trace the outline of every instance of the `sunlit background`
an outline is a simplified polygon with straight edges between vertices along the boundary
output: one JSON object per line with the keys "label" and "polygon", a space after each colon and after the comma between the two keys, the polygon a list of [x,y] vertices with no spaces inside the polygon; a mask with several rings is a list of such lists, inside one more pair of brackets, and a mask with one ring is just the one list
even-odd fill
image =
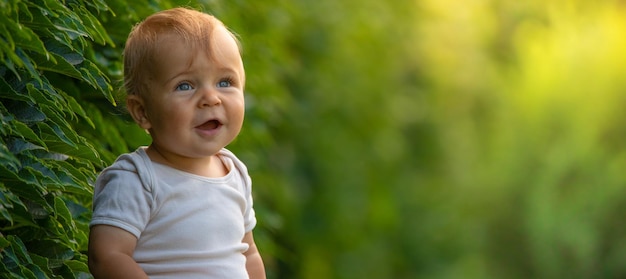
{"label": "sunlit background", "polygon": [[252,7],[239,15],[255,11],[267,15],[259,26],[232,26],[242,37],[246,49],[251,104],[246,131],[233,147],[250,165],[255,183],[260,227],[257,232],[271,275],[283,278],[617,278],[626,277],[626,151],[626,1],[429,1],[302,1]]}

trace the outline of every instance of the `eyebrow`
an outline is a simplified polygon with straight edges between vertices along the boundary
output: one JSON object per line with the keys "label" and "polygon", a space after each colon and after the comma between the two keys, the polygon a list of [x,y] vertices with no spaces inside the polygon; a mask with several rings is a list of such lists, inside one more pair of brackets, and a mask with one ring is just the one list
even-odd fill
{"label": "eyebrow", "polygon": [[241,75],[240,71],[237,69],[233,67],[220,67],[216,69],[218,70],[216,71],[221,72],[225,72],[233,74]]}
{"label": "eyebrow", "polygon": [[[220,66],[214,71],[218,72],[224,72],[230,75],[236,75],[239,79],[243,80],[244,75],[245,77],[244,71],[240,71],[234,67]],[[165,79],[163,83],[165,85],[171,82],[177,78],[181,76],[189,75],[195,71],[197,70],[193,70],[192,71],[191,66],[183,71],[177,73],[170,77]]]}
{"label": "eyebrow", "polygon": [[168,84],[174,80],[181,76],[187,75],[192,72],[193,72],[188,69],[187,70],[180,72],[178,72],[169,78],[166,78],[163,83],[164,85]]}

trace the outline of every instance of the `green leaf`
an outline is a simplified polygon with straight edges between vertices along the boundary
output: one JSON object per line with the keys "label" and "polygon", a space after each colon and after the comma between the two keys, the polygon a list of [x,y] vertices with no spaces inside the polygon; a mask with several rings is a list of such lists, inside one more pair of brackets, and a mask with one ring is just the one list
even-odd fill
{"label": "green leaf", "polygon": [[72,45],[73,41],[65,41],[57,39],[51,39],[45,39],[44,43],[49,52],[56,54],[59,56],[63,57],[63,59],[73,66],[76,66],[83,62],[86,59],[83,57],[82,50],[78,49]]}
{"label": "green leaf", "polygon": [[71,3],[70,6],[77,14],[81,18],[83,25],[89,32],[91,38],[96,42],[103,45],[107,43],[111,45],[115,45],[114,44],[111,39],[108,35],[106,31],[100,23],[87,9],[82,6],[76,5]]}
{"label": "green leaf", "polygon": [[44,277],[38,277],[35,273],[39,274],[37,270],[34,271],[29,268],[28,265],[21,265],[19,266],[21,274],[23,277],[24,278],[30,278],[35,279],[46,278]]}
{"label": "green leaf", "polygon": [[76,230],[76,226],[74,222],[70,212],[65,203],[59,196],[55,197],[54,204],[55,214],[61,223],[66,229],[66,231],[71,232]]}
{"label": "green leaf", "polygon": [[40,129],[40,137],[46,144],[50,150],[53,150],[63,154],[67,154],[54,149],[52,148],[58,147],[59,140],[68,146],[77,149],[78,147],[75,142],[68,138],[68,137],[60,127],[54,123],[50,125],[43,122],[39,122],[35,124]]}
{"label": "green leaf", "polygon": [[97,11],[108,12],[112,13],[113,15],[113,10],[109,7],[106,1],[102,0],[95,0],[91,1],[88,1],[86,2],[87,6],[91,7],[97,10]]}
{"label": "green leaf", "polygon": [[45,143],[40,139],[32,129],[25,124],[19,121],[14,120],[9,123],[12,127],[12,134],[16,136],[18,136],[22,138],[38,145],[44,148],[46,147]]}
{"label": "green leaf", "polygon": [[9,246],[8,246],[2,250],[3,257],[2,258],[2,263],[6,265],[7,269],[14,270],[18,269],[18,265],[19,266],[21,262],[18,256],[16,255],[14,250],[11,244],[15,237],[14,235],[8,235],[6,239],[9,243]]}
{"label": "green leaf", "polygon": [[10,245],[10,241],[6,239],[6,237],[4,235],[0,234],[0,251],[2,251],[2,250]]}
{"label": "green leaf", "polygon": [[43,204],[47,203],[42,195],[46,192],[45,188],[35,176],[30,172],[24,168],[20,168],[19,171],[11,170],[7,169],[5,164],[0,164],[0,177],[2,177],[4,185],[14,194],[20,197],[24,198]]}
{"label": "green leaf", "polygon": [[32,241],[30,246],[32,253],[34,253],[49,259],[49,265],[52,269],[61,267],[66,261],[73,259],[76,254],[72,248],[67,245],[67,243],[63,243],[55,239],[44,239]]}
{"label": "green leaf", "polygon": [[59,13],[66,12],[67,8],[63,5],[61,1],[56,1],[44,0],[42,4],[42,1],[34,1],[29,3],[29,4],[38,8],[38,10],[45,11],[45,12],[49,17],[54,18],[61,16]]}
{"label": "green leaf", "polygon": [[50,42],[55,42],[58,44],[63,45],[74,52],[78,52],[73,45],[73,42],[69,35],[64,33],[57,30],[54,25],[50,19],[51,18],[49,12],[51,11],[46,11],[46,14],[44,14],[44,9],[34,9],[32,15],[32,21],[25,24],[35,31],[40,34],[40,35],[48,52],[53,52],[55,48],[49,46]]}
{"label": "green leaf", "polygon": [[56,174],[59,179],[59,183],[63,185],[63,191],[83,196],[91,196],[92,194],[91,188],[88,182],[94,179],[90,178],[84,173],[71,164],[65,161],[52,161],[47,163],[54,167]]}
{"label": "green leaf", "polygon": [[45,273],[39,266],[32,263],[33,264],[28,264],[22,267],[20,267],[24,270],[26,270],[32,273],[33,277],[31,278],[42,279],[47,279],[48,277]]}
{"label": "green leaf", "polygon": [[[53,24],[55,28],[69,35],[72,40],[76,39],[80,39],[80,37],[89,37],[88,31],[84,28],[83,24],[78,15],[68,10],[62,16],[53,19]],[[47,2],[54,2],[56,1],[51,1],[47,0]]]}
{"label": "green leaf", "polygon": [[[15,156],[8,148],[6,144],[1,144],[0,147],[0,165],[8,171],[11,172],[19,170],[21,167],[21,162]],[[1,172],[0,173],[0,177],[2,177]]]}
{"label": "green leaf", "polygon": [[[0,40],[0,53],[3,63],[18,79],[22,79],[16,67],[20,68],[24,65],[21,58],[15,53],[15,49],[7,44],[4,40]],[[5,53],[9,59],[4,58]]]}
{"label": "green leaf", "polygon": [[80,104],[71,96],[61,91],[60,93],[62,94],[64,98],[67,102],[72,112],[73,112],[79,115],[93,128],[95,128],[95,126],[91,119],[87,114]]}
{"label": "green leaf", "polygon": [[20,31],[21,28],[19,22],[14,21],[13,19],[6,16],[1,16],[0,19],[0,25],[2,29],[3,33],[4,40],[0,40],[1,41],[6,41],[8,45],[9,49],[14,50],[15,48],[15,42],[13,38],[13,35],[17,36],[21,36],[22,35]]}
{"label": "green leaf", "polygon": [[19,237],[10,235],[9,237],[8,235],[8,240],[10,241],[12,250],[14,251],[17,261],[17,262],[32,263],[32,261],[27,250],[27,249],[22,241]]}
{"label": "green leaf", "polygon": [[6,81],[3,76],[0,79],[0,98],[13,100],[22,101],[33,103],[35,103],[35,101],[29,96],[25,94],[19,93],[12,88]]}
{"label": "green leaf", "polygon": [[42,84],[42,82],[40,74],[36,71],[36,66],[33,64],[34,60],[25,53],[21,48],[17,47],[16,46],[15,51],[16,55],[21,59],[23,66],[27,71],[30,75],[30,78],[35,80],[36,81],[40,84]]}
{"label": "green leaf", "polygon": [[111,104],[116,105],[115,99],[112,94],[112,87],[109,82],[108,77],[102,73],[98,67],[92,62],[86,59],[81,65],[80,69],[83,79],[96,89],[100,91]]}
{"label": "green leaf", "polygon": [[35,32],[29,28],[23,27],[19,32],[22,36],[17,37],[15,41],[15,45],[21,47],[22,49],[32,51],[41,55],[49,59],[49,54],[45,47],[43,43]]}
{"label": "green leaf", "polygon": [[27,91],[30,97],[35,100],[35,104],[40,108],[45,115],[49,115],[49,108],[53,106],[55,110],[62,111],[66,110],[62,101],[54,91],[52,91],[52,94],[43,94],[39,89],[35,87],[35,85],[31,83],[26,84]]}
{"label": "green leaf", "polygon": [[58,114],[63,112],[56,110],[46,105],[41,104],[42,111],[49,117],[47,122],[49,126],[56,135],[60,138],[65,141],[69,144],[73,146],[79,141],[79,137],[77,133],[72,128],[65,118],[65,115],[62,116]]}
{"label": "green leaf", "polygon": [[[16,205],[26,209],[26,207],[21,200],[5,187],[3,183],[0,186],[0,210],[4,218],[12,224],[13,224],[13,215],[16,211],[14,209]],[[0,250],[4,247],[0,244]]]}
{"label": "green leaf", "polygon": [[51,59],[46,59],[46,57],[41,56],[34,54],[30,55],[39,62],[37,66],[39,70],[54,72],[64,75],[79,79],[82,77],[79,71],[68,61],[64,57],[54,53],[49,53]]}
{"label": "green leaf", "polygon": [[27,201],[26,204],[28,212],[34,220],[42,220],[49,219],[50,213],[51,215],[51,211],[49,208],[48,210],[49,204],[45,203],[39,203],[32,201]]}
{"label": "green leaf", "polygon": [[11,1],[6,1],[0,2],[0,7],[5,14],[12,14],[18,11],[17,4],[20,2],[16,0],[9,0]]}
{"label": "green leaf", "polygon": [[61,115],[58,113],[67,113],[73,120],[76,116],[76,113],[80,113],[82,117],[87,117],[84,111],[80,105],[76,103],[75,99],[59,89],[55,89],[50,86],[45,78],[46,82],[41,87],[28,83],[27,87],[30,97],[36,101],[46,115],[54,116],[56,117],[49,117],[49,119],[58,125],[70,129],[70,124],[66,121],[67,115]]}
{"label": "green leaf", "polygon": [[77,143],[70,141],[65,135],[58,126],[52,127],[44,122],[40,122],[36,124],[40,128],[42,140],[46,143],[48,150],[73,157],[85,159],[97,164],[102,164],[101,160],[92,145],[84,140],[84,138],[79,138]]}
{"label": "green leaf", "polygon": [[39,180],[41,184],[61,184],[59,179],[54,171],[43,164],[43,161],[37,158],[32,157],[29,159],[23,159],[21,160],[23,168],[30,172],[35,177]]}
{"label": "green leaf", "polygon": [[16,154],[22,153],[23,151],[28,150],[44,149],[43,147],[33,144],[20,138],[9,138],[6,144],[9,149],[11,153]]}
{"label": "green leaf", "polygon": [[[29,8],[28,7],[27,3],[24,3],[24,1],[17,1],[16,10],[17,11],[19,12],[18,17],[19,15],[20,22],[29,21],[33,20],[32,19],[32,15]],[[15,1],[17,0],[13,0],[11,1]]]}
{"label": "green leaf", "polygon": [[47,275],[52,275],[54,274],[50,268],[49,267],[49,260],[46,258],[33,253],[31,253],[31,260],[32,258],[34,264],[41,269],[41,271]]}
{"label": "green leaf", "polygon": [[[32,228],[35,230],[41,229],[39,225],[36,223],[32,213],[29,211],[29,207],[24,203],[24,206],[14,207],[11,213],[14,221],[12,225],[16,227],[23,228],[25,227]],[[29,203],[33,203],[33,201],[28,201],[26,197],[22,197],[21,199],[25,200],[25,203]],[[22,234],[23,237],[29,237],[31,236]],[[12,228],[6,228],[7,230]],[[13,190],[15,194],[15,192],[17,191]],[[33,197],[31,195],[29,198]]]}
{"label": "green leaf", "polygon": [[46,115],[37,107],[31,103],[21,102],[13,102],[11,105],[11,109],[14,116],[20,121],[28,124],[33,123],[37,123],[42,121],[46,119]]}
{"label": "green leaf", "polygon": [[83,262],[74,260],[69,260],[65,262],[65,265],[67,265],[69,269],[73,271],[74,273],[78,272],[82,272],[89,273],[89,269],[87,265]]}

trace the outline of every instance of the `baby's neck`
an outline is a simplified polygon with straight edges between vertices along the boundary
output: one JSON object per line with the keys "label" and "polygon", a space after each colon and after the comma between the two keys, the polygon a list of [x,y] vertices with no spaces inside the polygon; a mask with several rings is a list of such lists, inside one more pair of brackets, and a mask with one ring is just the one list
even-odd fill
{"label": "baby's neck", "polygon": [[228,172],[227,167],[221,159],[219,155],[215,154],[211,156],[195,158],[182,156],[177,154],[164,152],[152,145],[146,149],[146,153],[150,159],[153,162],[168,166],[175,169],[193,174],[206,177],[224,177]]}

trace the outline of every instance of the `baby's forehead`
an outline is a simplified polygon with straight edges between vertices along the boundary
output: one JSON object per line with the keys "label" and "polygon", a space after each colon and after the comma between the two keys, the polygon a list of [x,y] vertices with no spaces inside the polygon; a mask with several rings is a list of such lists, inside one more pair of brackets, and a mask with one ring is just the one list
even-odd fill
{"label": "baby's forehead", "polygon": [[177,43],[182,50],[197,53],[195,52],[207,54],[212,57],[222,55],[225,50],[235,50],[239,53],[241,53],[240,47],[233,34],[224,27],[222,26],[215,26],[215,27],[202,34],[190,34],[179,32],[172,30],[162,33],[159,37],[156,46],[157,53],[163,51],[161,46],[169,44],[166,43]]}
{"label": "baby's forehead", "polygon": [[183,36],[175,32],[165,33],[159,38],[158,42],[155,46],[156,50],[153,54],[150,60],[152,65],[146,69],[155,78],[162,78],[171,74],[172,71],[176,71],[174,68],[182,70],[188,70],[192,69],[195,61],[202,57],[208,58],[209,64],[213,64],[219,68],[228,69],[244,74],[243,64],[238,43],[234,39],[229,31],[224,30],[215,30],[211,36],[195,37],[189,37]]}

